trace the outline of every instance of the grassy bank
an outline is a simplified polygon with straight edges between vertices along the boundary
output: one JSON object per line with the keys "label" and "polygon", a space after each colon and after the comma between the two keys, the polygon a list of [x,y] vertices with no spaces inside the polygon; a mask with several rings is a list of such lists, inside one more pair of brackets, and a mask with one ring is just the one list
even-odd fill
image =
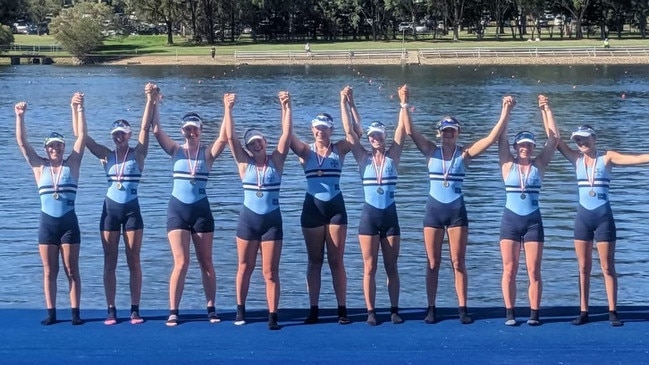
{"label": "grassy bank", "polygon": [[[388,41],[350,41],[328,42],[311,42],[312,51],[333,50],[385,49],[402,49],[415,50],[421,48],[458,48],[529,47],[570,47],[601,46],[602,42],[598,39],[588,39],[578,40],[554,38],[545,38],[538,42],[530,42],[510,39],[512,37],[504,37],[499,40],[475,40],[474,36],[454,42],[447,36],[441,39],[423,38],[416,41],[407,36],[405,40],[400,38]],[[195,45],[186,38],[175,36],[173,45],[167,45],[167,38],[163,35],[136,35],[123,38],[114,38],[106,40],[103,48],[96,54],[108,56],[131,55],[189,56],[209,54],[211,46],[203,44]],[[304,43],[253,43],[250,38],[243,38],[237,42],[227,42],[215,44],[217,55],[225,56],[234,54],[234,50],[259,51],[302,51]],[[25,46],[36,46],[44,52],[48,52],[57,44],[53,36],[22,35],[15,35],[15,44]],[[636,46],[647,46],[649,41],[641,39],[626,39],[614,40],[610,41],[612,47],[619,46],[629,47]],[[67,53],[58,53],[55,55],[63,55]]]}

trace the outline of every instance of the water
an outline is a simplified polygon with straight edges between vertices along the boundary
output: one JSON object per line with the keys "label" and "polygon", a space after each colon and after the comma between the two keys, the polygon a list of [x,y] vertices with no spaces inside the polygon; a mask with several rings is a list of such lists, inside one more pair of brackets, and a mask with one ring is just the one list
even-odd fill
{"label": "water", "polygon": [[[519,100],[511,119],[511,134],[526,128],[542,137],[542,125],[536,104],[537,93],[548,94],[565,139],[571,129],[586,121],[597,129],[599,146],[634,153],[649,136],[649,126],[645,123],[649,106],[649,69],[639,66],[400,67],[396,66],[174,67],[91,67],[21,66],[0,68],[0,109],[4,111],[4,123],[0,125],[0,144],[6,152],[0,190],[0,259],[0,307],[43,308],[42,271],[36,243],[39,211],[39,200],[33,176],[15,144],[13,104],[24,99],[30,103],[26,121],[30,141],[40,154],[43,138],[51,131],[60,131],[71,140],[69,99],[76,90],[85,92],[89,133],[99,142],[110,146],[109,125],[120,117],[138,125],[144,104],[143,85],[150,80],[159,84],[165,97],[161,110],[162,124],[171,137],[180,142],[179,118],[187,111],[196,111],[208,120],[203,139],[208,142],[217,136],[224,92],[239,93],[234,115],[240,135],[246,127],[257,126],[267,131],[272,145],[278,136],[280,111],[275,93],[286,88],[293,96],[295,133],[310,142],[309,120],[320,111],[330,112],[339,122],[339,89],[352,84],[364,125],[379,119],[394,129],[399,105],[392,95],[399,84],[408,83],[412,91],[413,118],[419,130],[433,139],[435,122],[446,114],[454,114],[464,123],[460,141],[467,144],[487,134],[499,116],[501,96],[511,94]],[[471,223],[467,258],[470,306],[502,306],[500,285],[501,263],[498,240],[500,216],[505,199],[495,146],[471,163],[464,188]],[[576,186],[572,168],[557,152],[544,181],[541,204],[547,234],[543,265],[544,287],[543,306],[578,305],[577,266],[572,244],[572,223],[576,208]],[[649,211],[644,201],[644,184],[649,178],[646,167],[614,168],[611,198],[618,226],[617,269],[620,277],[619,304],[643,304],[649,289],[646,266],[649,256],[645,238],[649,235],[649,227],[642,221]],[[143,279],[142,308],[168,308],[168,278],[172,263],[165,230],[166,206],[171,187],[170,161],[153,138],[140,190],[140,200],[146,225],[142,254]],[[399,260],[402,308],[426,306],[424,280],[425,255],[422,244],[421,222],[427,191],[425,159],[409,140],[402,156],[397,201],[402,229],[402,252]],[[214,259],[218,280],[217,305],[222,308],[235,307],[234,282],[236,267],[235,228],[243,193],[232,157],[227,149],[213,167],[208,192],[217,226],[214,242]],[[77,207],[82,232],[81,267],[83,308],[103,308],[105,303],[102,279],[103,255],[97,228],[106,187],[102,167],[88,151],[82,165]],[[305,181],[296,155],[288,155],[281,197],[285,236],[281,265],[281,307],[308,307],[305,285],[306,253],[299,224]],[[342,181],[350,222],[346,255],[349,306],[363,307],[361,258],[356,233],[362,197],[355,161],[348,155]],[[204,308],[204,299],[197,262],[192,258],[181,308]],[[445,261],[440,276],[437,306],[456,306],[450,259]],[[117,307],[130,305],[127,270],[122,246],[118,271]],[[248,303],[249,308],[265,308],[264,282],[258,267],[252,279]],[[593,305],[606,304],[601,271],[595,254],[591,295]],[[320,306],[335,306],[329,271],[325,264]],[[527,305],[525,266],[520,260],[518,305]],[[377,305],[388,306],[385,275],[379,267]],[[68,307],[67,283],[60,272],[58,307]],[[335,135],[342,139],[342,128],[337,126]]]}

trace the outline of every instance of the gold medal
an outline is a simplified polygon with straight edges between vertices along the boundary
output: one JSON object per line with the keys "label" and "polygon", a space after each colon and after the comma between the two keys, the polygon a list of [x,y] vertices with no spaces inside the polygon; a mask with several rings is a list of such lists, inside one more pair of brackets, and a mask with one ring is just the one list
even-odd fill
{"label": "gold medal", "polygon": [[118,182],[116,183],[116,187],[118,190],[122,190],[122,186],[123,187],[121,183],[122,182]]}
{"label": "gold medal", "polygon": [[596,196],[596,192],[594,190],[590,190],[589,193],[589,194],[591,197],[595,197]]}
{"label": "gold medal", "polygon": [[323,175],[323,171],[322,170],[318,170],[317,173],[318,176],[322,176]]}
{"label": "gold medal", "polygon": [[54,192],[53,195],[52,195],[55,200],[58,200],[59,199],[59,195],[58,192]]}
{"label": "gold medal", "polygon": [[384,194],[384,190],[380,187],[378,187],[376,191],[377,191],[378,194],[382,195]]}
{"label": "gold medal", "polygon": [[449,185],[450,185],[448,181],[444,181],[443,184],[444,187],[449,187]]}
{"label": "gold medal", "polygon": [[264,196],[263,195],[262,191],[258,190],[256,193],[256,196],[260,198]]}
{"label": "gold medal", "polygon": [[520,197],[523,201],[526,197],[526,194],[525,193],[521,193]]}

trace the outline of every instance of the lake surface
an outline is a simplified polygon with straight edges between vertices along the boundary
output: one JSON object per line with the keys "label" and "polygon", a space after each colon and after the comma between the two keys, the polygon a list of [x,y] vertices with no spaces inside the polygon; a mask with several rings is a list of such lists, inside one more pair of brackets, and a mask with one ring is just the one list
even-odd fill
{"label": "lake surface", "polygon": [[[240,136],[246,127],[262,127],[273,146],[278,136],[280,111],[276,96],[279,90],[289,90],[293,97],[295,134],[310,142],[310,120],[319,112],[330,112],[337,122],[335,135],[341,139],[339,89],[352,84],[364,126],[374,120],[382,120],[393,132],[399,108],[395,90],[402,82],[410,85],[414,124],[429,138],[435,138],[435,123],[446,114],[456,115],[463,125],[460,143],[470,143],[487,134],[499,116],[502,95],[513,95],[518,102],[512,116],[510,136],[523,129],[534,131],[541,142],[545,140],[535,97],[541,93],[549,96],[564,139],[578,124],[589,123],[598,131],[598,146],[626,152],[642,151],[649,136],[649,70],[644,66],[523,66],[455,67],[380,66],[178,67],[69,67],[26,65],[0,67],[0,105],[4,123],[0,123],[0,145],[5,150],[0,195],[0,307],[43,308],[42,270],[37,248],[39,201],[34,177],[15,144],[13,104],[24,99],[29,105],[26,121],[30,141],[40,154],[43,138],[51,131],[59,131],[72,141],[69,101],[75,90],[85,92],[89,133],[99,142],[110,146],[109,125],[121,117],[138,126],[144,104],[143,85],[149,81],[158,83],[165,97],[161,107],[161,123],[173,139],[181,141],[179,118],[187,111],[196,111],[208,121],[203,136],[204,142],[216,138],[222,115],[222,93],[235,92],[239,95],[234,114]],[[500,283],[501,267],[498,235],[505,194],[494,146],[470,164],[465,185],[466,200],[471,224],[467,257],[469,276],[469,306],[502,306]],[[544,281],[543,306],[578,305],[577,266],[572,243],[572,226],[576,208],[576,184],[572,167],[557,153],[546,174],[540,202],[546,229],[546,242],[542,269]],[[648,261],[649,209],[646,203],[647,166],[614,168],[611,199],[618,227],[617,268],[620,279],[619,305],[645,304],[649,289]],[[165,230],[167,201],[171,190],[171,163],[153,137],[139,194],[146,226],[142,252],[143,286],[141,308],[168,309],[168,279],[172,263]],[[426,307],[424,273],[426,261],[422,243],[422,219],[428,186],[425,160],[409,139],[402,157],[397,203],[402,230],[402,247],[399,266],[402,281],[400,307]],[[207,190],[216,222],[214,260],[217,273],[217,307],[232,308],[236,305],[234,290],[236,267],[235,229],[243,194],[235,165],[228,149],[214,164]],[[105,308],[102,277],[103,254],[97,228],[106,187],[104,172],[96,158],[87,151],[83,161],[76,205],[82,232],[81,267],[83,308]],[[305,285],[306,253],[298,221],[306,182],[296,155],[288,155],[281,196],[285,236],[280,272],[282,291],[280,307],[309,307]],[[349,307],[364,307],[362,288],[362,262],[356,234],[363,195],[354,159],[348,155],[342,181],[350,221],[346,254]],[[205,308],[197,262],[192,260],[180,309]],[[441,270],[437,306],[457,306],[449,259]],[[117,308],[129,307],[128,272],[123,253],[118,264]],[[263,279],[259,269],[253,275],[247,307],[266,308]],[[591,292],[591,305],[607,304],[600,269],[596,254]],[[325,264],[320,306],[336,306],[329,273]],[[518,306],[527,306],[527,279],[523,258],[519,272]],[[378,271],[377,306],[389,306],[382,266]],[[60,270],[58,308],[68,308],[67,281]]]}

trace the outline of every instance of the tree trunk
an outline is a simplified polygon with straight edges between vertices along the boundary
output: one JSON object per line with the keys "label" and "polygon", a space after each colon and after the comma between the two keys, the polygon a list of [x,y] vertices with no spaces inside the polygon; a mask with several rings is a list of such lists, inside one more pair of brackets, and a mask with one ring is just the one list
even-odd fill
{"label": "tree trunk", "polygon": [[167,45],[173,45],[173,35],[172,22],[169,20],[168,19],[165,23],[167,27]]}

